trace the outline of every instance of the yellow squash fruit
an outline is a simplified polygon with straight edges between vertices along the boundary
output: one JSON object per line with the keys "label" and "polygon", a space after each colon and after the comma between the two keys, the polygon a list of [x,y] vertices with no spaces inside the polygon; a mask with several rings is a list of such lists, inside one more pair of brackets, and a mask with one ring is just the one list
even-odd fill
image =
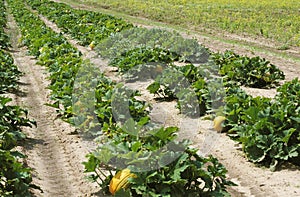
{"label": "yellow squash fruit", "polygon": [[122,188],[126,189],[128,186],[129,185],[128,178],[133,177],[131,178],[136,178],[136,175],[132,173],[131,173],[129,169],[125,169],[120,171],[111,179],[109,187],[109,190],[112,195],[115,195],[116,192]]}
{"label": "yellow squash fruit", "polygon": [[95,47],[95,42],[93,40],[89,45],[89,46],[92,51]]}
{"label": "yellow squash fruit", "polygon": [[225,117],[223,116],[217,116],[216,118],[215,116],[214,123],[214,128],[217,132],[221,132],[223,129],[223,124],[225,120]]}
{"label": "yellow squash fruit", "polygon": [[157,65],[155,69],[156,72],[161,73],[162,73],[163,69],[164,68],[160,65]]}

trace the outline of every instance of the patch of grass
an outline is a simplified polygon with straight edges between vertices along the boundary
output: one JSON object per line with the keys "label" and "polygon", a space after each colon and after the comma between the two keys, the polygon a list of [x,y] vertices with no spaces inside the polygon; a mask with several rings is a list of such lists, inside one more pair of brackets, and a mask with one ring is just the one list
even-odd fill
{"label": "patch of grass", "polygon": [[145,17],[153,20],[166,22],[172,24],[195,29],[196,30],[214,29],[225,30],[231,33],[246,33],[253,36],[258,36],[274,40],[279,43],[283,44],[288,43],[292,46],[300,46],[300,2],[295,0],[282,1],[278,0],[263,1],[245,0],[235,0],[231,1],[221,0],[209,0],[205,1],[197,0],[172,0],[164,1],[150,0],[146,1],[140,0],[84,0],[86,1],[75,0],[78,4],[82,3],[95,6],[99,6],[103,8],[121,12],[135,16]]}

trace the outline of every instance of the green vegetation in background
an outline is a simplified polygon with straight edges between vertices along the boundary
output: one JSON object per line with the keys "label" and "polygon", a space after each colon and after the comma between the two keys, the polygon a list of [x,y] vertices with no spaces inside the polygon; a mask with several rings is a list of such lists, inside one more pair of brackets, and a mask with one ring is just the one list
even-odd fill
{"label": "green vegetation in background", "polygon": [[98,44],[102,40],[106,38],[112,34],[123,30],[129,28],[133,27],[133,25],[124,21],[125,20],[108,15],[97,12],[92,12],[90,11],[73,9],[69,6],[65,4],[61,4],[50,1],[26,1],[31,5],[33,9],[37,9],[42,14],[48,17],[51,21],[55,22],[62,31],[71,35],[76,39],[79,40],[81,45],[88,45],[93,42],[93,44]]}
{"label": "green vegetation in background", "polygon": [[129,14],[135,16],[145,17],[150,19],[177,25],[188,28],[205,31],[210,29],[217,30],[224,30],[231,33],[237,33],[243,35],[246,33],[255,37],[260,36],[276,41],[281,46],[300,46],[300,16],[299,12],[300,2],[296,0],[281,1],[279,0],[264,1],[244,0],[240,1],[210,0],[209,1],[195,0],[190,1],[184,0],[172,0],[164,1],[150,0],[146,1],[138,0],[87,0],[83,1],[75,0],[80,4],[88,4]]}
{"label": "green vegetation in background", "polygon": [[[28,1],[29,4],[40,13],[49,18],[67,33],[72,34],[70,35],[81,42],[82,46],[92,42],[101,56],[111,59],[111,65],[118,67],[120,71],[126,71],[139,64],[144,64],[150,62],[163,62],[165,63],[175,61],[189,62],[193,63],[206,62],[209,55],[213,57],[214,62],[219,66],[219,74],[226,77],[227,81],[231,80],[236,82],[240,85],[263,88],[275,85],[280,80],[284,79],[284,73],[268,61],[259,57],[252,58],[241,56],[228,51],[223,54],[210,52],[203,46],[199,45],[197,41],[193,39],[185,39],[179,33],[158,29],[153,29],[137,28],[121,20],[97,12],[73,9],[69,6],[65,4],[48,1]],[[111,29],[103,34],[104,30]],[[111,37],[105,40],[110,33]],[[90,32],[84,34],[79,32]],[[116,33],[121,31],[123,33]]]}
{"label": "green vegetation in background", "polygon": [[229,134],[243,145],[243,150],[250,161],[255,163],[269,166],[271,170],[274,170],[284,162],[288,161],[300,166],[300,98],[300,82],[297,78],[289,82],[287,82],[277,89],[277,93],[274,99],[259,97],[252,97],[240,89],[229,89],[230,95],[225,98],[226,102],[225,110],[226,118],[225,124],[229,130]]}

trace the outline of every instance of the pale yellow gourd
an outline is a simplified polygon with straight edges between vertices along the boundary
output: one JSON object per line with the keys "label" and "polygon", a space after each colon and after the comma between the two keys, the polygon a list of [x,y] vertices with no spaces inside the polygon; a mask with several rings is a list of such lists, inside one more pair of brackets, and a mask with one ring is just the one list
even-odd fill
{"label": "pale yellow gourd", "polygon": [[223,124],[226,118],[223,116],[217,116],[216,118],[215,116],[214,123],[214,127],[213,125],[214,129],[218,132],[221,132],[224,128]]}
{"label": "pale yellow gourd", "polygon": [[126,189],[127,188],[129,184],[128,180],[130,177],[135,178],[136,178],[136,175],[132,173],[131,173],[129,169],[125,169],[120,171],[111,179],[109,187],[109,190],[112,195],[115,195],[116,192],[122,188]]}
{"label": "pale yellow gourd", "polygon": [[89,46],[92,51],[95,47],[95,42],[93,40],[89,45]]}

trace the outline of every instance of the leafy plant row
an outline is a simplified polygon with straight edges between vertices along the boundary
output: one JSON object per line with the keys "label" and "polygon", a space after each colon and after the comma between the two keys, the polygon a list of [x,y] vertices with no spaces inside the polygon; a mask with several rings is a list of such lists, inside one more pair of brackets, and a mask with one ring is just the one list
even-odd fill
{"label": "leafy plant row", "polygon": [[18,82],[19,78],[22,74],[14,63],[13,57],[7,52],[2,49],[0,49],[0,82],[1,80],[0,89],[0,93],[17,91],[18,87]]}
{"label": "leafy plant row", "polygon": [[[55,101],[51,105],[58,108],[62,116],[65,120],[76,121],[71,119],[70,119],[77,110],[73,110],[73,103],[77,103],[78,99],[76,96],[77,90],[73,89],[75,81],[88,84],[86,87],[82,84],[81,88],[87,88],[90,81],[85,81],[89,76],[85,76],[85,74],[89,74],[96,78],[94,80],[99,82],[96,87],[96,91],[95,98],[99,100],[99,108],[103,108],[101,101],[104,93],[110,95],[108,91],[114,87],[115,83],[104,77],[101,73],[98,77],[98,73],[89,73],[96,69],[88,60],[84,61],[80,52],[69,43],[64,36],[56,33],[51,29],[45,25],[43,21],[36,15],[31,12],[27,9],[19,10],[21,6],[12,6],[12,12],[20,28],[22,35],[22,43],[27,46],[28,46],[30,54],[35,56],[38,60],[38,64],[46,66],[50,72],[50,76],[49,78],[51,82],[49,88],[51,91],[51,98]],[[130,102],[133,105],[137,105],[134,98],[135,94],[130,98]],[[100,118],[102,123],[103,121],[112,119],[112,117],[106,117]],[[136,114],[139,114],[138,108],[132,107]],[[12,1],[11,5],[15,5]],[[80,89],[77,89],[80,94]],[[29,28],[34,26],[36,28]],[[109,107],[108,110],[112,111]],[[102,113],[106,114],[103,110]]]}
{"label": "leafy plant row", "polygon": [[[146,79],[152,76],[156,81],[148,87],[149,91],[164,99],[173,99],[178,98],[178,107],[183,114],[194,117],[198,115],[203,115],[212,111],[212,103],[220,103],[224,93],[216,91],[212,92],[212,89],[217,91],[217,87],[213,87],[205,82],[204,78],[209,78],[211,73],[219,75],[219,79],[213,83],[217,84],[223,80],[224,82],[237,85],[244,85],[254,87],[266,87],[278,84],[279,80],[284,79],[284,74],[278,68],[267,61],[259,57],[251,58],[238,55],[232,52],[228,51],[223,54],[210,52],[195,40],[191,39],[185,39],[177,33],[159,29],[130,28],[117,34],[113,34],[105,40],[100,42],[96,48],[98,53],[103,57],[110,59],[110,65],[118,67],[119,71],[124,74],[129,80]],[[51,19],[55,18],[55,22],[60,24],[61,19],[57,16],[57,12],[62,13],[66,8],[69,11],[63,15],[71,16],[79,10],[71,9],[64,4],[51,3],[36,1],[31,5],[41,13]],[[192,89],[179,91],[179,87],[174,89],[170,88],[172,81],[178,83],[180,79],[170,75],[174,72],[188,79],[187,83],[190,83]],[[178,61],[192,63],[184,66],[181,68],[174,66],[173,61]],[[159,68],[166,68],[172,66],[162,73]],[[58,11],[55,12],[49,11],[49,6]],[[90,25],[99,26],[97,23],[85,23]],[[203,72],[206,68],[210,72]]]}
{"label": "leafy plant row", "polygon": [[256,88],[265,88],[278,85],[278,81],[286,79],[284,73],[277,67],[265,59],[257,56],[252,58],[245,56],[238,55],[231,51],[226,51],[223,53],[216,53],[212,54],[212,58],[219,67],[219,74],[225,78],[225,81],[234,81],[238,86],[242,85],[251,87]]}
{"label": "leafy plant row", "polygon": [[[274,127],[267,126],[269,130],[276,130],[275,135],[268,132],[269,138],[259,134],[260,130],[252,126],[253,123],[259,123],[264,120],[268,123],[263,125],[273,125],[273,120],[257,118],[252,122],[246,123],[239,120],[244,118],[248,108],[253,104],[257,109],[266,110],[271,106],[272,112],[264,116],[277,116],[282,109],[276,108],[274,102],[269,99],[263,98],[253,98],[237,88],[230,88],[233,86],[243,85],[252,87],[261,88],[277,85],[280,80],[284,79],[284,73],[265,59],[258,57],[249,58],[245,56],[241,56],[229,51],[222,53],[213,53],[208,51],[193,40],[184,39],[176,33],[158,29],[132,28],[113,35],[99,44],[96,48],[101,56],[110,59],[110,65],[118,67],[120,72],[124,74],[130,80],[138,80],[155,79],[155,82],[148,87],[149,91],[165,99],[171,99],[178,98],[179,102],[178,106],[183,113],[191,116],[204,114],[211,111],[212,105],[225,100],[229,124],[227,126],[234,129],[230,131],[238,130],[238,140],[243,144],[245,153],[251,161],[258,163],[264,163],[274,167],[283,161],[295,161],[298,154],[297,142],[287,144],[283,147],[279,142],[283,136],[289,136],[291,132],[294,133],[297,125],[290,125],[288,128]],[[191,85],[193,91],[180,91],[176,89],[179,81],[177,74],[185,77]],[[221,86],[209,87],[205,79],[209,78],[210,74],[218,75],[222,78],[215,83]],[[187,107],[195,105],[190,105],[196,95],[200,111],[191,110]],[[189,63],[180,67],[174,66],[173,61],[180,61]],[[283,119],[278,119],[276,123],[282,125],[286,124]],[[279,101],[275,99],[280,105],[285,106],[290,105]],[[226,89],[226,95],[221,91],[220,93],[220,88]],[[271,143],[270,138],[277,139]],[[228,115],[229,111],[235,115]],[[239,100],[237,96],[243,96]],[[243,103],[239,108],[239,102]],[[205,72],[206,68],[210,72]],[[190,93],[195,91],[195,95]],[[230,110],[236,110],[234,113]],[[198,63],[202,63],[201,67]],[[293,115],[297,116],[297,112]]]}
{"label": "leafy plant row", "polygon": [[[276,85],[284,76],[283,72],[267,61],[258,57],[251,58],[238,55],[230,51],[226,51],[223,55],[219,53],[211,54],[214,64],[209,61],[204,65],[196,67],[192,64],[186,64],[183,66],[174,66],[171,61],[180,58],[159,48],[153,48],[145,52],[143,47],[125,52],[120,55],[114,54],[110,65],[119,66],[120,71],[125,73],[126,78],[137,80],[146,80],[150,78],[156,80],[147,89],[161,98],[168,99],[178,98],[178,106],[182,113],[190,116],[201,115],[211,111],[213,106],[215,110],[219,107],[224,105],[226,109],[225,114],[229,116],[228,121],[246,119],[243,121],[238,121],[227,125],[238,137],[234,138],[243,144],[243,149],[250,161],[270,166],[273,171],[285,161],[287,161],[299,164],[299,137],[298,126],[299,110],[297,107],[300,96],[295,104],[295,98],[299,93],[292,91],[294,95],[289,95],[285,101],[276,97],[274,102],[266,98],[253,98],[240,90],[237,86],[242,85],[247,85],[258,88]],[[192,88],[191,92],[178,86],[184,80],[178,79],[178,75],[187,79]],[[207,82],[211,74],[218,74],[223,78],[214,82],[216,86],[212,87]],[[199,104],[199,111],[193,110],[196,106],[192,103],[196,94]],[[244,118],[250,115],[254,116],[251,120]],[[234,116],[230,113],[236,109]],[[282,89],[278,89],[278,94],[282,91]],[[205,72],[206,68],[210,72]],[[243,98],[237,99],[238,96]],[[159,51],[159,55],[155,56]],[[151,61],[155,63],[147,63]],[[215,70],[211,69],[215,66]],[[273,116],[277,118],[269,118]]]}
{"label": "leafy plant row", "polygon": [[[81,42],[81,44],[86,45],[90,42],[93,45],[97,45],[96,49],[102,57],[111,58],[111,66],[117,66],[121,72],[127,71],[136,65],[152,62],[164,62],[162,63],[177,61],[192,63],[193,64],[206,63],[211,59],[214,64],[218,65],[219,75],[223,76],[228,80],[236,82],[237,84],[252,87],[264,88],[278,84],[278,81],[284,79],[284,73],[265,59],[258,57],[250,58],[245,56],[241,56],[229,51],[223,53],[214,53],[199,44],[196,40],[184,38],[178,33],[160,29],[154,29],[150,30],[141,28],[135,28],[130,24],[124,22],[120,22],[124,27],[120,27],[112,28],[109,33],[103,34],[101,31],[93,29],[105,29],[102,22],[104,20],[108,20],[109,16],[90,11],[76,10],[65,4],[46,1],[34,0],[36,1],[27,1],[32,7],[53,21],[68,34]],[[80,31],[87,32],[81,36]],[[124,29],[125,30],[117,34],[114,34]],[[89,42],[84,41],[89,38]],[[113,18],[113,21],[117,19]],[[108,39],[102,40],[108,37]]]}
{"label": "leafy plant row", "polygon": [[96,44],[113,33],[120,31],[124,29],[130,28],[134,25],[128,23],[121,19],[108,15],[97,12],[88,11],[84,10],[76,10],[67,5],[62,3],[58,3],[51,1],[45,1],[35,0],[33,1],[27,1],[28,4],[32,6],[33,9],[37,9],[40,13],[48,17],[52,21],[56,23],[58,27],[62,29],[64,33],[68,33],[78,40],[79,40],[81,45],[88,45],[93,42]]}
{"label": "leafy plant row", "polygon": [[[112,58],[111,65],[118,66],[121,72],[125,73],[125,76],[132,80],[143,80],[151,78],[156,81],[147,87],[149,91],[163,98],[179,99],[179,107],[184,114],[192,116],[197,115],[202,115],[212,110],[212,104],[216,110],[220,106],[225,105],[226,109],[237,110],[234,117],[229,116],[229,121],[232,118],[240,120],[249,115],[248,107],[255,107],[251,114],[257,116],[253,120],[244,122],[235,122],[232,130],[238,131],[239,136],[238,141],[242,143],[247,157],[253,162],[268,165],[273,169],[284,161],[290,161],[296,163],[299,159],[299,141],[294,139],[299,137],[298,126],[299,110],[294,100],[298,93],[292,92],[296,95],[286,95],[292,97],[284,101],[276,97],[274,101],[264,98],[253,98],[245,93],[241,93],[242,97],[240,100],[236,98],[241,90],[235,86],[246,85],[258,88],[272,86],[278,84],[279,80],[284,79],[284,73],[264,59],[257,57],[251,58],[238,55],[228,50],[224,54],[216,53],[211,55],[213,63],[209,60],[204,64],[200,66],[195,66],[192,64],[186,64],[182,66],[174,66],[171,60],[178,60],[179,57],[172,54],[168,51],[160,48],[145,49],[141,47],[118,54],[114,53],[115,49],[113,47],[111,58]],[[192,92],[180,89],[179,84],[182,84],[182,79],[178,79],[178,75],[187,79],[192,88]],[[212,73],[222,78],[216,81],[213,87],[207,81]],[[192,97],[197,96],[200,112],[189,110],[188,107],[195,109]],[[128,40],[124,41],[119,37],[112,42],[121,42],[124,49]],[[264,115],[258,115],[260,111],[266,111]],[[271,119],[272,116],[281,116],[281,118]],[[104,55],[110,53],[103,50]],[[238,106],[238,101],[242,102],[241,106]],[[291,119],[283,119],[292,115]],[[279,87],[278,94],[282,91]],[[113,46],[109,40],[107,43]],[[289,141],[291,135],[293,140]],[[293,101],[288,103],[289,99]],[[296,108],[290,107],[296,105]],[[227,110],[225,114],[229,114]]]}
{"label": "leafy plant row", "polygon": [[10,46],[8,37],[1,28],[6,26],[6,10],[4,6],[4,1],[0,1],[0,42],[1,46],[0,53],[0,122],[0,196],[8,197],[13,196],[21,197],[22,196],[30,196],[29,188],[39,188],[32,184],[32,180],[31,169],[24,166],[21,160],[26,157],[19,151],[15,148],[25,141],[26,136],[22,131],[21,127],[31,127],[35,125],[35,122],[27,118],[28,111],[18,106],[9,104],[13,99],[4,96],[1,94],[13,91],[17,91],[18,87],[18,81],[21,74],[16,65],[14,65],[14,60],[10,54],[2,49]]}
{"label": "leafy plant row", "polygon": [[[142,29],[138,30],[132,29],[121,35],[117,35],[107,41],[100,43],[96,49],[98,49],[101,56],[110,58],[110,65],[118,67],[120,71],[124,73],[137,65],[146,64],[150,62],[155,62],[168,63],[176,61],[190,63],[198,66],[203,70],[203,66],[210,67],[210,71],[220,76],[224,77],[224,81],[255,88],[265,88],[277,85],[279,81],[285,78],[284,73],[268,61],[259,57],[250,58],[250,57],[238,55],[231,51],[227,51],[223,53],[214,53],[204,48],[195,41],[181,38],[184,41],[178,42],[179,35],[174,36],[174,33],[165,33],[164,30],[152,30]],[[182,49],[177,50],[179,45]],[[160,36],[159,40],[156,36]],[[198,63],[202,63],[200,67]],[[184,56],[189,53],[191,53],[187,56]],[[166,37],[162,36],[166,34]]]}
{"label": "leafy plant row", "polygon": [[0,94],[6,92],[11,92],[17,90],[18,86],[18,80],[21,75],[21,73],[14,64],[14,61],[12,57],[9,53],[4,50],[10,46],[9,37],[4,30],[6,26],[7,22],[7,18],[6,9],[4,5],[4,1],[2,0],[0,2],[0,82],[1,80],[0,89]]}
{"label": "leafy plant row", "polygon": [[9,41],[9,36],[5,33],[4,29],[6,26],[7,22],[6,9],[4,5],[4,0],[1,0],[0,3],[0,49],[6,49],[10,46]]}
{"label": "leafy plant row", "polygon": [[31,183],[32,181],[31,169],[24,166],[20,160],[26,156],[15,149],[18,146],[23,142],[26,137],[24,133],[22,132],[21,127],[30,127],[36,124],[35,122],[27,118],[27,111],[23,109],[18,106],[9,105],[9,102],[13,99],[1,96],[0,97],[0,162],[0,195],[5,197],[16,196],[30,196],[29,188],[39,188]]}
{"label": "leafy plant row", "polygon": [[[150,124],[148,114],[145,103],[138,101],[133,96],[139,95],[135,91],[128,96],[125,86],[117,84],[106,78],[102,74],[89,72],[96,69],[88,62],[84,62],[76,50],[69,45],[61,35],[55,34],[42,23],[36,16],[26,9],[22,1],[9,1],[11,8],[23,34],[23,42],[29,46],[30,52],[36,55],[40,64],[47,65],[51,74],[51,83],[50,87],[53,91],[52,96],[57,102],[57,106],[64,105],[66,116],[75,115],[71,120],[74,124],[84,125],[104,134],[98,137],[99,148],[88,156],[89,160],[85,163],[86,171],[92,173],[91,179],[99,182],[103,190],[107,191],[114,171],[129,167],[139,178],[130,180],[132,186],[126,190],[121,190],[116,193],[134,196],[164,196],[189,194],[190,196],[217,195],[227,195],[226,186],[233,184],[225,179],[226,170],[214,157],[203,158],[195,154],[197,150],[189,148],[187,142],[175,142],[177,128],[162,128]],[[122,104],[127,103],[132,119],[122,119],[127,109],[120,108],[114,109],[113,103]],[[95,82],[95,91],[82,92],[82,90],[90,90]],[[110,175],[103,177],[104,172],[108,170],[112,171]],[[91,110],[96,116],[87,116]],[[120,116],[117,123],[114,113]],[[146,166],[148,171],[140,171]],[[95,99],[89,100],[89,96],[94,96]],[[73,101],[74,105],[69,104]]]}
{"label": "leafy plant row", "polygon": [[230,90],[230,94],[225,98],[226,102],[225,110],[226,118],[225,124],[229,133],[232,137],[243,145],[243,150],[246,154],[247,158],[252,162],[269,166],[271,170],[275,170],[281,163],[288,161],[300,166],[300,155],[300,81],[296,77],[293,81],[287,82],[277,89],[277,93],[274,99],[259,97],[254,98],[240,89]]}
{"label": "leafy plant row", "polygon": [[[169,51],[161,48],[142,47],[133,49],[117,54],[116,48],[122,46],[123,49],[131,45],[126,45],[130,41],[123,38],[130,34],[125,34],[108,41],[103,45],[99,44],[100,54],[109,54],[108,46],[113,46],[111,55],[106,56],[111,58],[111,65],[119,67],[119,69],[127,78],[143,80],[151,78],[156,81],[146,88],[151,92],[165,99],[178,99],[181,112],[189,116],[202,115],[211,111],[213,104],[216,110],[218,103],[225,106],[227,110],[231,107],[236,107],[237,103],[229,98],[236,98],[237,94],[240,90],[236,86],[244,85],[257,88],[267,87],[277,85],[280,80],[284,79],[284,73],[269,62],[259,57],[250,58],[245,56],[241,56],[229,51],[222,53],[211,53],[211,59],[213,63],[208,59],[207,63],[200,66],[195,66],[192,64],[186,64],[183,66],[174,66],[171,62],[180,58]],[[253,98],[245,93],[244,97],[251,98],[250,100],[243,98],[240,100],[247,106],[257,102],[256,110],[251,115],[257,115],[260,110],[264,110],[268,111],[271,106],[271,111],[248,122],[236,122],[232,131],[237,130],[239,136],[238,141],[242,143],[246,154],[250,161],[270,166],[272,170],[284,161],[290,161],[296,163],[299,159],[299,140],[288,140],[293,133],[292,139],[300,135],[296,132],[299,127],[297,121],[290,121],[299,118],[298,110],[289,107],[294,101],[290,103],[280,100],[273,101],[278,104],[271,105],[271,99],[261,98]],[[192,88],[192,91],[181,90],[178,84],[182,83],[182,79],[178,79],[178,73],[187,79]],[[209,79],[211,74],[219,75],[222,79],[216,82],[216,86],[212,87],[208,87],[207,78]],[[286,125],[284,118],[271,119],[269,116],[277,116],[281,113],[285,118],[292,114],[292,118],[286,121],[294,123],[285,128],[278,125]],[[196,95],[198,99],[200,112],[196,111],[193,102],[192,98]],[[236,111],[236,118],[244,118],[243,109],[243,105],[241,111]],[[284,107],[288,107],[285,114],[281,112]],[[156,41],[155,46],[162,47]],[[258,123],[257,129],[252,125]],[[271,130],[267,133],[265,129]],[[284,106],[282,109],[277,106]],[[205,72],[206,68],[210,72]],[[119,41],[123,43],[118,45]]]}

